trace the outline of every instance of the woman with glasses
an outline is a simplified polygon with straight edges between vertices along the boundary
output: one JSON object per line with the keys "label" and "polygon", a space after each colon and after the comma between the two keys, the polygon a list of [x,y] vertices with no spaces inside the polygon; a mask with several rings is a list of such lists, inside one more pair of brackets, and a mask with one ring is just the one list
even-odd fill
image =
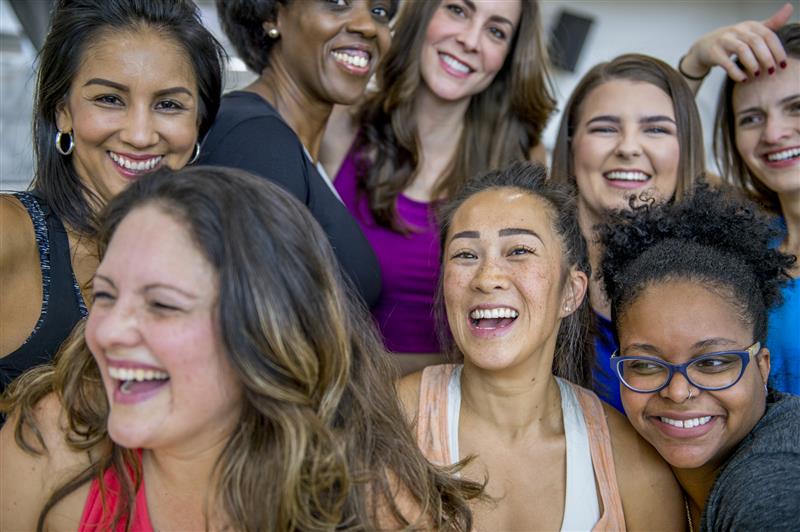
{"label": "woman with glasses", "polygon": [[796,258],[769,246],[777,231],[771,219],[759,214],[755,204],[703,186],[691,195],[674,204],[647,205],[615,214],[610,224],[601,227],[601,240],[605,247],[602,272],[620,347],[610,361],[621,383],[621,398],[628,418],[637,431],[654,446],[672,467],[687,496],[686,501],[689,529],[728,530],[797,529],[800,498],[800,398],[766,388],[770,369],[770,351],[763,346],[769,310],[780,302],[781,289]]}

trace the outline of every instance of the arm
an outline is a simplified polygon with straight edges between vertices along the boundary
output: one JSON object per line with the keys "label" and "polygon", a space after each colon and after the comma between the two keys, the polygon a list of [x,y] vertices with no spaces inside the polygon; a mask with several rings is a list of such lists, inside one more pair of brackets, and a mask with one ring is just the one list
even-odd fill
{"label": "arm", "polygon": [[639,436],[624,417],[612,407],[604,403],[604,408],[608,422],[614,458],[615,467],[626,524],[627,530],[682,530],[686,528],[687,520],[681,490],[669,467],[651,446]]}
{"label": "arm", "polygon": [[[40,400],[35,412],[36,422],[47,449],[38,449],[42,454],[30,454],[17,445],[14,434],[17,416],[11,416],[0,432],[0,530],[35,530],[39,515],[47,500],[61,484],[89,465],[86,454],[73,452],[64,441],[64,421],[61,414],[61,404],[54,394]],[[83,490],[77,490],[61,501],[48,516],[48,522],[57,521],[57,528],[77,529],[88,487]],[[31,443],[37,442],[29,429],[23,429]],[[56,520],[49,518],[57,514]]]}
{"label": "arm", "polygon": [[326,125],[319,155],[319,160],[332,180],[334,180],[354,140],[358,130],[353,114],[352,106],[335,105]]}
{"label": "arm", "polygon": [[[769,75],[770,69],[774,72],[786,59],[786,53],[774,32],[789,20],[793,9],[791,3],[787,3],[768,19],[761,21],[746,21],[714,30],[698,39],[680,61],[678,69],[683,75],[692,90],[696,93],[702,84],[704,78],[713,66],[718,65],[725,69],[729,77],[740,82],[746,80],[748,76]],[[740,68],[732,59],[733,54],[737,56],[745,71]]]}

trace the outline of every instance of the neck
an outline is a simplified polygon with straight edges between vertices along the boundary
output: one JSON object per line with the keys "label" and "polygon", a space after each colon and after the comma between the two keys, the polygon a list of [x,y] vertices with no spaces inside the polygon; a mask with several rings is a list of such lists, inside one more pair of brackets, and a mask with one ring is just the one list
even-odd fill
{"label": "neck", "polygon": [[313,95],[304,87],[289,75],[279,56],[275,53],[270,64],[264,70],[259,78],[245,89],[260,95],[273,105],[281,116],[298,136],[315,162],[317,161],[325,127],[333,108],[333,102],[323,101]]}
{"label": "neck", "polygon": [[562,426],[562,414],[559,388],[552,373],[552,349],[549,357],[545,356],[537,357],[539,364],[532,364],[527,367],[515,367],[503,372],[485,370],[474,365],[466,358],[461,381],[462,399],[462,410],[480,419],[494,429],[497,433],[513,439],[534,431],[543,431]]}
{"label": "neck", "polygon": [[708,497],[717,477],[719,471],[718,467],[708,464],[699,468],[691,469],[686,469],[672,468],[676,478],[686,494],[692,516],[695,530],[699,530],[699,520],[705,507]]}
{"label": "neck", "polygon": [[607,319],[610,319],[610,304],[603,288],[600,273],[602,254],[602,247],[597,241],[594,227],[599,221],[597,216],[583,203],[579,199],[578,206],[578,220],[581,231],[587,244],[589,259],[592,273],[590,281],[589,298],[590,305],[594,311]]}
{"label": "neck", "polygon": [[[793,254],[800,257],[800,191],[794,191],[778,195],[781,206],[781,211],[787,227],[787,234],[780,247],[782,251]],[[800,264],[796,263],[793,269],[793,276],[796,277],[800,276]]]}

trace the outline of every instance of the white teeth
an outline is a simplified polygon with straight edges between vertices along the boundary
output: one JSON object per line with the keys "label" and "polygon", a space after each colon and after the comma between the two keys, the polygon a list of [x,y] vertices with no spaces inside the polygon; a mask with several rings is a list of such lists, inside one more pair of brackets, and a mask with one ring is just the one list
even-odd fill
{"label": "white teeth", "polygon": [[475,320],[485,319],[514,318],[518,317],[518,312],[509,308],[496,308],[492,309],[475,309],[470,313],[470,317]]}
{"label": "white teeth", "polygon": [[108,152],[111,159],[119,165],[129,170],[138,171],[148,171],[153,169],[161,160],[164,156],[157,156],[144,161],[133,161],[113,152]]}
{"label": "white teeth", "polygon": [[346,52],[334,51],[333,54],[334,58],[339,62],[351,65],[360,68],[366,68],[369,63],[369,54],[360,51]]}
{"label": "white teeth", "polygon": [[162,371],[139,368],[125,368],[109,366],[108,369],[109,375],[112,379],[126,381],[135,381],[139,382],[153,380],[164,380],[168,378],[168,374]]}
{"label": "white teeth", "polygon": [[440,54],[440,56],[445,63],[452,68],[457,71],[463,73],[469,73],[471,69],[469,66],[461,62],[449,55],[445,54]]}
{"label": "white teeth", "polygon": [[772,162],[784,160],[800,156],[800,147],[796,147],[794,148],[790,148],[779,152],[773,153],[767,155],[767,160]]}
{"label": "white teeth", "polygon": [[703,425],[707,423],[711,420],[712,416],[705,416],[698,418],[694,418],[683,420],[677,420],[665,417],[660,417],[660,420],[665,423],[679,428],[692,428]]}
{"label": "white teeth", "polygon": [[606,178],[611,179],[617,180],[634,181],[645,181],[649,179],[648,175],[642,172],[634,171],[611,171],[604,174]]}

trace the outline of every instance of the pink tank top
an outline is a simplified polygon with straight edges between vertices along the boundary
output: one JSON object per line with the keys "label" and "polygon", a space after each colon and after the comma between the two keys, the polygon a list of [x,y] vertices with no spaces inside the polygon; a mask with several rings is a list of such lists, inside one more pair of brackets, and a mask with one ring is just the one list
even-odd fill
{"label": "pink tank top", "polygon": [[[78,529],[79,532],[97,532],[113,530],[119,532],[125,532],[125,521],[124,516],[115,529],[112,525],[112,520],[119,503],[120,481],[114,469],[109,468],[104,475],[105,494],[101,494],[99,482],[96,478],[92,481]],[[148,514],[144,483],[143,480],[135,497],[135,504],[131,530],[135,532],[153,532],[153,528]],[[141,461],[141,451],[139,457]]]}
{"label": "pink tank top", "polygon": [[[625,530],[625,520],[616,476],[608,426],[601,402],[593,393],[576,385],[569,383],[578,400],[585,421],[591,460],[598,489],[598,496],[602,504],[602,512],[599,519],[594,525],[593,530]],[[435,464],[448,465],[458,462],[459,456],[450,457],[450,439],[458,436],[449,434],[448,419],[448,389],[452,375],[457,366],[452,364],[428,366],[423,371],[420,387],[419,407],[416,430],[416,437],[418,445],[427,459]]]}

